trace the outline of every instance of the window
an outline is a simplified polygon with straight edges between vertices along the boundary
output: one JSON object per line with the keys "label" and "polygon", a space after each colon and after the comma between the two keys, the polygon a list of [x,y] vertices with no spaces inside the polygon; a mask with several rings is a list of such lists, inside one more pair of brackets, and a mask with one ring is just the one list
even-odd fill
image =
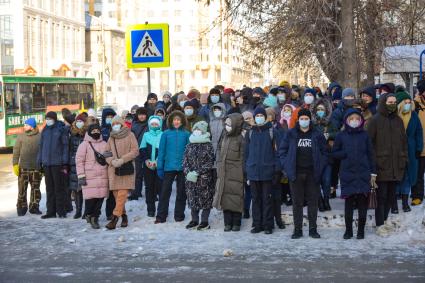
{"label": "window", "polygon": [[74,84],[65,84],[60,86],[60,88],[62,88],[63,95],[64,97],[68,96],[68,104],[80,104],[80,101],[78,89],[78,85]]}
{"label": "window", "polygon": [[58,92],[58,99],[59,105],[66,105],[71,104],[70,102],[69,93],[64,91],[64,87],[63,85],[59,85],[55,87],[56,88],[53,90]]}
{"label": "window", "polygon": [[19,105],[17,91],[17,85],[15,84],[5,84],[5,101],[6,113],[9,114],[19,113]]}
{"label": "window", "polygon": [[90,108],[94,108],[94,100],[93,85],[85,84],[81,84],[80,86],[79,84],[79,89],[80,97],[79,95],[80,101],[80,102],[83,101],[84,103],[84,108],[86,109]]}
{"label": "window", "polygon": [[33,110],[35,111],[38,110],[44,111],[46,107],[46,96],[44,90],[43,92],[44,85],[42,84],[33,84],[32,87]]}
{"label": "window", "polygon": [[58,105],[59,102],[58,97],[58,93],[57,86],[53,84],[49,85],[46,85],[46,105],[49,106],[54,105]]}
{"label": "window", "polygon": [[33,100],[32,85],[30,84],[19,84],[20,100],[21,110],[21,114],[25,114],[32,113],[33,104]]}

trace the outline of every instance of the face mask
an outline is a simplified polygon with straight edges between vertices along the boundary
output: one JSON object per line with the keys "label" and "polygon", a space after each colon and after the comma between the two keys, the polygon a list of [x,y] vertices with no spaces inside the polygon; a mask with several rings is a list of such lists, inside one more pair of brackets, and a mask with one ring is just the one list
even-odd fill
{"label": "face mask", "polygon": [[299,123],[300,127],[305,129],[309,127],[310,121],[311,120],[299,120]]}
{"label": "face mask", "polygon": [[284,112],[283,115],[285,118],[290,118],[292,116],[292,112]]}
{"label": "face mask", "polygon": [[378,100],[380,98],[380,94],[376,94],[376,99]]}
{"label": "face mask", "polygon": [[280,102],[284,102],[285,100],[285,94],[278,94],[277,97],[279,101]]}
{"label": "face mask", "polygon": [[406,113],[411,111],[411,104],[405,104],[403,107],[403,112]]}
{"label": "face mask", "polygon": [[85,123],[81,121],[77,121],[79,122],[76,122],[76,127],[79,129],[83,128],[83,127]]}
{"label": "face mask", "polygon": [[106,118],[105,121],[105,123],[109,125],[112,124],[112,118]]}
{"label": "face mask", "polygon": [[166,104],[167,103],[170,101],[170,98],[168,97],[164,97],[163,100]]}
{"label": "face mask", "polygon": [[152,126],[151,129],[155,131],[160,129],[160,127],[158,126]]}
{"label": "face mask", "polygon": [[393,104],[386,104],[386,108],[390,114],[391,113],[392,113],[396,111],[397,107],[397,105]]}
{"label": "face mask", "polygon": [[220,118],[222,114],[222,111],[218,110],[217,110],[213,112],[215,117],[218,118]]}
{"label": "face mask", "polygon": [[265,117],[263,116],[256,116],[255,119],[256,124],[259,125],[263,125],[265,122]]}
{"label": "face mask", "polygon": [[325,115],[325,111],[321,110],[318,110],[316,113],[319,118],[323,118]]}
{"label": "face mask", "polygon": [[46,124],[47,126],[51,126],[54,125],[55,121],[51,119],[47,119],[49,120],[46,120]]}
{"label": "face mask", "polygon": [[314,97],[309,95],[310,96],[305,96],[304,98],[304,102],[307,104],[312,104],[314,100]]}
{"label": "face mask", "polygon": [[215,104],[219,102],[220,98],[219,96],[213,95],[215,96],[210,96],[211,102]]}
{"label": "face mask", "polygon": [[185,115],[189,117],[192,116],[194,111],[192,110],[194,109],[185,109],[184,111]]}
{"label": "face mask", "polygon": [[112,126],[112,130],[116,132],[120,130],[121,129],[121,125],[119,124]]}
{"label": "face mask", "polygon": [[181,101],[179,104],[181,108],[184,108],[184,105],[186,101]]}
{"label": "face mask", "polygon": [[194,135],[192,136],[201,136],[202,135],[202,131],[200,130],[194,130],[192,134]]}
{"label": "face mask", "polygon": [[88,136],[91,136],[93,139],[98,140],[100,137],[100,133],[93,133]]}
{"label": "face mask", "polygon": [[259,97],[253,97],[254,102],[257,103],[262,99]]}
{"label": "face mask", "polygon": [[232,131],[232,127],[227,125],[225,125],[225,129],[227,132],[231,132]]}
{"label": "face mask", "polygon": [[352,121],[348,121],[350,122],[348,123],[351,128],[357,128],[359,127],[361,122],[358,120],[350,120]]}

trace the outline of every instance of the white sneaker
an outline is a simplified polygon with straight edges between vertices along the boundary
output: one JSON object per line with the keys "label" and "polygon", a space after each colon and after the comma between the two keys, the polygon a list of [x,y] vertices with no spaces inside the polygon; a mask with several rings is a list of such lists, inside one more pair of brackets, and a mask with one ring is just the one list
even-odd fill
{"label": "white sneaker", "polygon": [[377,227],[376,232],[377,235],[383,237],[388,237],[389,235],[389,233],[386,226],[384,225],[380,225],[382,226]]}

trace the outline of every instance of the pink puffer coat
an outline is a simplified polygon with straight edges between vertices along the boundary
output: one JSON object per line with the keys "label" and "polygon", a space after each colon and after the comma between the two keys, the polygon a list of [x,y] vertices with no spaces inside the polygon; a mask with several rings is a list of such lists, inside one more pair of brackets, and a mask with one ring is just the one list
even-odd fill
{"label": "pink puffer coat", "polygon": [[108,174],[108,166],[102,166],[96,162],[94,152],[89,143],[90,141],[93,146],[97,151],[101,153],[105,152],[108,144],[101,139],[95,140],[87,134],[86,134],[83,142],[79,146],[76,155],[76,160],[77,176],[86,175],[87,186],[82,186],[83,195],[83,199],[103,198],[107,197],[109,193]]}

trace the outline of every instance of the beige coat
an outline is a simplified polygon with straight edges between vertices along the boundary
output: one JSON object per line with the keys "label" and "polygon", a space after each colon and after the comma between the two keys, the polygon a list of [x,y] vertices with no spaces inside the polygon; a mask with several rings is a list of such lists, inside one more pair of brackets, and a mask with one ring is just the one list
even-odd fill
{"label": "beige coat", "polygon": [[[123,127],[118,134],[111,133],[111,136],[108,141],[106,151],[112,151],[113,157],[107,158],[107,161],[109,165],[108,170],[109,186],[109,190],[133,190],[135,187],[135,171],[133,175],[124,176],[117,176],[115,173],[115,169],[112,165],[112,160],[117,159],[123,159],[124,163],[129,161],[133,161],[134,166],[134,160],[139,154],[139,149],[136,137],[134,135],[128,128]],[[117,153],[115,149],[114,142],[115,142],[119,157],[117,157]]]}

